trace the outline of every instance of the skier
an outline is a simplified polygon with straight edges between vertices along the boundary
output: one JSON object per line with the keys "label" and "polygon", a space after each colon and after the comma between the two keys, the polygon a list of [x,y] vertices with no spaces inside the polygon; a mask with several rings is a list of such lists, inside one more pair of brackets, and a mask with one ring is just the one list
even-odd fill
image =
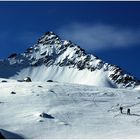
{"label": "skier", "polygon": [[122,113],[123,107],[121,105],[120,110],[121,115],[123,112]]}
{"label": "skier", "polygon": [[130,109],[128,107],[127,111],[127,115],[130,115]]}

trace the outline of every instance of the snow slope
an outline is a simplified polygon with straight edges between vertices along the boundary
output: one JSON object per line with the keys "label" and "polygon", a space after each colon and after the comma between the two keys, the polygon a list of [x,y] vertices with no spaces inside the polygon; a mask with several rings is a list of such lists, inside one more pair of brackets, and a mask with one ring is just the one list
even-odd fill
{"label": "snow slope", "polygon": [[106,87],[115,87],[111,81],[107,79],[107,73],[104,73],[101,69],[100,71],[96,71],[92,72],[85,69],[81,71],[77,70],[79,69],[74,69],[67,67],[62,67],[56,66],[54,65],[47,68],[45,68],[47,67],[43,65],[41,66],[40,66],[32,68],[31,67],[23,69],[18,73],[10,78],[15,79],[23,79],[28,76],[34,81],[46,81],[51,79],[51,80],[55,81],[64,82],[64,81],[68,83],[75,83],[89,85],[96,85]]}
{"label": "snow slope", "polygon": [[130,74],[121,69],[120,67],[106,63],[94,55],[88,54],[81,48],[75,44],[70,41],[62,40],[56,34],[52,32],[48,32],[42,36],[34,46],[29,48],[24,52],[19,54],[13,53],[6,59],[0,61],[0,78],[22,79],[28,76],[32,78],[33,81],[46,81],[50,79],[55,81],[73,83],[91,85],[116,88],[127,88],[131,89],[139,85],[140,85],[140,81],[136,78]]}
{"label": "snow slope", "polygon": [[[1,90],[0,93],[0,129],[9,131],[25,138],[86,138],[140,138],[140,91],[136,90],[118,89],[91,86],[75,84],[70,84],[55,82],[29,82],[31,83],[23,82],[17,82],[9,81],[6,83],[0,83]],[[120,105],[124,107],[124,114],[119,114],[119,109]],[[126,115],[126,109],[129,107],[131,110],[131,115]],[[11,94],[12,91],[16,92],[16,94]],[[45,115],[39,116],[44,112]]]}

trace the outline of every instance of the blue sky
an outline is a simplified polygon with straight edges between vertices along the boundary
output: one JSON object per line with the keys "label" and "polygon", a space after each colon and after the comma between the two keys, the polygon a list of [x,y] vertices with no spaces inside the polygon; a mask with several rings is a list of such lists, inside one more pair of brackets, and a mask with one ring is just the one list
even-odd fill
{"label": "blue sky", "polygon": [[140,2],[0,2],[0,58],[4,58],[8,56],[11,52],[23,52],[27,48],[31,46],[36,43],[37,39],[47,31],[53,31],[57,34],[63,39],[71,40],[79,45],[87,51],[85,52],[91,53],[97,56],[107,62],[118,65],[124,69],[140,79],[140,62],[139,64],[140,56]]}

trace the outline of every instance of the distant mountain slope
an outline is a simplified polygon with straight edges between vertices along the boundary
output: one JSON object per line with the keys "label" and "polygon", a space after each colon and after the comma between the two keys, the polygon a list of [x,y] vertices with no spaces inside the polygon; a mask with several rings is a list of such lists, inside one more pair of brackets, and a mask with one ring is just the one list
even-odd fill
{"label": "distant mountain slope", "polygon": [[139,80],[129,74],[125,73],[122,69],[117,66],[106,63],[94,55],[88,54],[81,48],[70,41],[61,40],[59,36],[52,32],[48,32],[42,36],[34,46],[27,49],[24,53],[18,54],[12,54],[6,59],[0,61],[0,77],[4,78],[8,78],[19,79],[29,76],[35,81],[45,81],[50,79],[62,82],[74,83],[92,85],[109,87],[132,88],[140,84]]}

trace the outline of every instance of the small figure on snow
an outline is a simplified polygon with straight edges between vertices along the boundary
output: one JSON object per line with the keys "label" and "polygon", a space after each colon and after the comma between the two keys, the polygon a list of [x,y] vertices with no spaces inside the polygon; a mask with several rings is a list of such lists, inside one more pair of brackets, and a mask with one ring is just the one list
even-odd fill
{"label": "small figure on snow", "polygon": [[123,112],[122,113],[123,107],[122,106],[119,108],[120,110],[121,115]]}
{"label": "small figure on snow", "polygon": [[130,109],[128,107],[127,111],[127,115],[130,115]]}

